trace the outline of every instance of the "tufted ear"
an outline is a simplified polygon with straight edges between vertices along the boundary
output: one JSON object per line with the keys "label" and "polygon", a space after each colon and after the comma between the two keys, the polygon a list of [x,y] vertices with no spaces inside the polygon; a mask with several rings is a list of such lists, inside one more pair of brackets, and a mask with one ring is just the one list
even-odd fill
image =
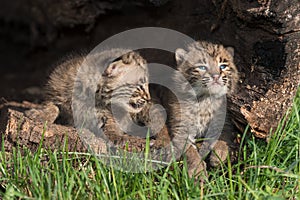
{"label": "tufted ear", "polygon": [[233,58],[234,56],[234,48],[232,47],[226,47],[226,49]]}
{"label": "tufted ear", "polygon": [[122,72],[123,70],[123,65],[118,63],[123,61],[116,61],[111,63],[110,63],[106,69],[105,68],[104,75],[108,77],[112,77],[116,76]]}
{"label": "tufted ear", "polygon": [[175,53],[175,57],[177,64],[178,65],[182,63],[185,59],[187,52],[183,49],[180,48],[176,49]]}

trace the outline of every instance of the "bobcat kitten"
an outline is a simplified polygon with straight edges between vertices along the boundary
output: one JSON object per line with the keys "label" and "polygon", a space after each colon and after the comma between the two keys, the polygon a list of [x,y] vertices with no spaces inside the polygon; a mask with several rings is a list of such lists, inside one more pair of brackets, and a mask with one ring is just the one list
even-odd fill
{"label": "bobcat kitten", "polygon": [[[236,67],[233,62],[233,49],[223,47],[222,45],[214,44],[207,42],[199,41],[190,44],[186,50],[182,49],[177,49],[175,55],[178,72],[174,73],[173,78],[175,86],[175,92],[178,99],[169,95],[168,104],[169,127],[172,135],[173,154],[177,160],[186,151],[190,152],[190,148],[196,149],[195,143],[197,138],[205,138],[205,139],[195,159],[187,158],[193,162],[192,168],[197,168],[197,165],[201,165],[203,159],[209,152],[212,148],[222,157],[221,160],[225,160],[228,153],[228,146],[232,137],[232,134],[222,130],[226,111],[225,102],[226,94],[232,93],[236,86],[238,79],[238,73]],[[215,166],[220,161],[216,155],[211,154],[211,164]],[[189,173],[191,176],[192,170],[198,169],[191,169],[189,165]],[[166,159],[170,160],[170,154]],[[216,140],[218,136],[220,136],[219,140]]]}
{"label": "bobcat kitten", "polygon": [[[112,49],[86,56],[83,55],[73,56],[58,66],[50,76],[47,86],[48,99],[58,106],[60,110],[60,118],[61,122],[71,125],[77,124],[82,124],[85,128],[89,129],[96,134],[100,134],[99,131],[105,124],[108,118],[115,117],[112,113],[112,108],[116,108],[116,113],[120,118],[121,126],[126,127],[130,122],[129,117],[133,120],[140,120],[143,110],[150,100],[150,96],[148,88],[148,69],[145,61],[138,53],[125,49]],[[123,134],[122,130],[115,130],[121,132],[118,134]]]}

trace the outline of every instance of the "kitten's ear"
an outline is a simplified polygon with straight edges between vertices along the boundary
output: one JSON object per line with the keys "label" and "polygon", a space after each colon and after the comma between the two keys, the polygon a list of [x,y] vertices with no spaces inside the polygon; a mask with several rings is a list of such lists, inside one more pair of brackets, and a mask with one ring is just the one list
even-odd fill
{"label": "kitten's ear", "polygon": [[226,47],[226,49],[233,58],[234,56],[234,48],[232,47]]}
{"label": "kitten's ear", "polygon": [[182,63],[185,59],[185,57],[187,53],[184,49],[178,48],[177,50],[176,48],[175,54],[175,58],[178,65]]}
{"label": "kitten's ear", "polygon": [[121,67],[122,68],[121,64],[120,66],[118,62],[112,62],[112,64],[111,62],[105,70],[104,73],[105,76],[112,77],[116,76],[122,71]]}

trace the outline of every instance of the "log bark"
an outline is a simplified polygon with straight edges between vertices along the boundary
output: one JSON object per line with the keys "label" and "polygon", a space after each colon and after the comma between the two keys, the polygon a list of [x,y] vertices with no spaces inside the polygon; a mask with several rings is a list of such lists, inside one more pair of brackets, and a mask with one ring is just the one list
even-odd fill
{"label": "log bark", "polygon": [[[59,111],[57,107],[51,103],[48,103],[43,105],[26,102],[21,103],[13,102],[8,102],[0,105],[0,132],[3,134],[0,142],[4,142],[4,149],[10,153],[15,146],[26,147],[35,152],[39,146],[51,150],[63,150],[82,152],[86,152],[89,150],[96,154],[107,154],[111,147],[114,147],[131,151],[140,152],[145,150],[146,140],[142,138],[132,136],[124,134],[123,135],[119,135],[116,130],[119,127],[115,127],[116,124],[112,122],[108,122],[109,125],[104,128],[104,132],[105,138],[98,137],[93,133],[85,129],[79,130],[73,127],[60,125],[55,123],[56,118],[58,117]],[[158,135],[155,140],[151,139],[150,142],[151,147],[156,148],[160,148],[165,145],[169,144],[170,140],[166,125]],[[65,143],[67,146],[63,147]]]}
{"label": "log bark", "polygon": [[[72,127],[64,126],[53,123],[55,119],[53,116],[57,116],[58,112],[53,115],[53,110],[50,105],[45,106],[34,104],[27,102],[22,103],[11,102],[1,105],[0,123],[1,125],[0,130],[2,134],[1,145],[3,141],[5,151],[11,152],[13,147],[14,148],[18,146],[28,148],[34,152],[40,147],[52,150],[63,150],[85,152],[91,147],[95,153],[106,153],[107,148],[105,141],[97,138],[87,130],[83,130],[85,137],[80,137],[76,129]],[[90,146],[86,145],[85,141],[95,141],[93,142],[89,142]],[[58,108],[52,107],[55,108],[54,112]],[[65,143],[68,145],[64,147]]]}
{"label": "log bark", "polygon": [[[277,37],[277,42],[282,43],[282,48],[276,48],[275,41],[266,41],[257,44],[254,50],[256,60],[247,72],[249,78],[244,81],[240,88],[240,92],[231,98],[231,110],[234,114],[234,120],[236,125],[242,130],[246,124],[250,125],[251,130],[257,137],[266,138],[270,136],[270,132],[275,131],[280,121],[285,115],[287,111],[291,106],[295,95],[299,86],[300,74],[300,6],[299,2],[294,0],[282,1],[273,1],[269,0],[263,1],[249,1],[231,0],[232,8],[236,13],[238,18],[252,25],[257,28],[270,32]],[[278,52],[273,52],[275,50]]]}

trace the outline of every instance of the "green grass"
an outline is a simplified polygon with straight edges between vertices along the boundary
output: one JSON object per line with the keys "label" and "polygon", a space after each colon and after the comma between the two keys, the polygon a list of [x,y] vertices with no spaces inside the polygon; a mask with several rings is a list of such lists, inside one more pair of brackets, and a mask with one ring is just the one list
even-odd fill
{"label": "green grass", "polygon": [[87,154],[68,152],[62,154],[58,151],[51,152],[41,148],[34,154],[24,148],[22,154],[16,149],[10,154],[0,152],[0,196],[4,199],[202,199],[299,199],[300,165],[299,153],[300,143],[300,89],[285,122],[286,126],[281,123],[268,143],[248,135],[242,135],[242,144],[239,149],[240,155],[239,161],[234,164],[228,162],[219,167],[208,172],[208,177],[204,177],[202,181],[198,181],[188,178],[187,171],[183,163],[174,163],[166,168],[153,172],[133,173],[118,171],[112,166],[103,165],[95,156]]}

